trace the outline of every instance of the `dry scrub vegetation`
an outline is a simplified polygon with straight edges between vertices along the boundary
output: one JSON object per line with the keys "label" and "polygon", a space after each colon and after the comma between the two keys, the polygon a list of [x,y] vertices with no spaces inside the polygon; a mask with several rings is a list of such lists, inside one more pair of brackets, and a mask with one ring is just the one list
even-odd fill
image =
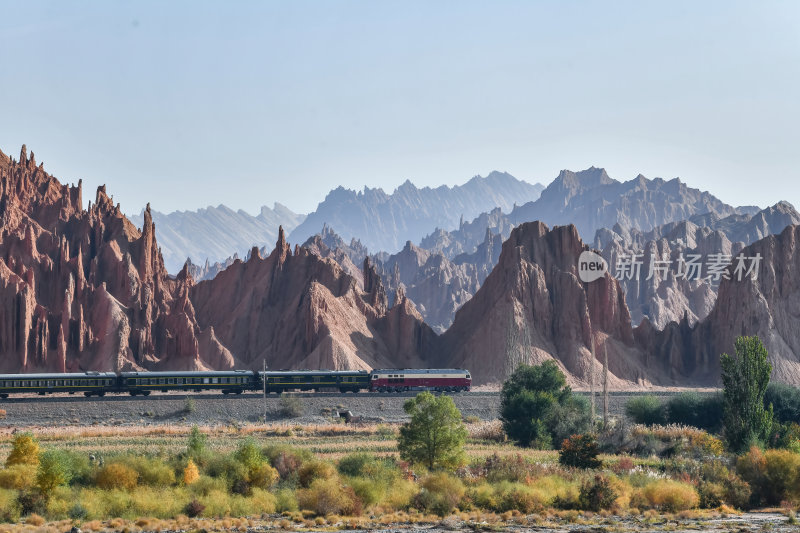
{"label": "dry scrub vegetation", "polygon": [[[677,517],[692,518],[749,507],[756,487],[770,487],[769,501],[796,501],[800,487],[800,454],[753,451],[737,459],[726,460],[717,439],[694,428],[633,426],[610,432],[602,440],[610,444],[622,439],[631,453],[623,455],[600,455],[602,467],[590,470],[560,466],[557,452],[518,448],[506,442],[499,423],[468,423],[467,464],[452,472],[431,472],[399,460],[397,453],[397,427],[381,425],[350,426],[263,426],[196,428],[90,428],[61,432],[48,429],[31,434],[3,435],[0,446],[8,459],[0,472],[0,517],[2,521],[65,530],[75,524],[88,531],[127,528],[131,531],[167,529],[212,529],[208,521],[214,519],[214,527],[242,527],[266,521],[283,529],[372,527],[394,523],[437,523],[446,517],[466,523],[540,525],[591,522],[612,514],[649,519],[669,513],[682,513]],[[777,488],[774,482],[784,470],[793,473]]]}

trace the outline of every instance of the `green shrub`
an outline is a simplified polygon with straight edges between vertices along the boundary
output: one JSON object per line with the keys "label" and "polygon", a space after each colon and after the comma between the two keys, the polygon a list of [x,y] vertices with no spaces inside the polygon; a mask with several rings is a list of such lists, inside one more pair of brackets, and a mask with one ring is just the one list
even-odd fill
{"label": "green shrub", "polygon": [[275,492],[276,504],[276,512],[290,512],[297,511],[299,507],[294,491],[289,489],[282,489]]}
{"label": "green shrub", "polygon": [[413,482],[404,478],[399,478],[392,481],[388,486],[380,504],[384,509],[399,510],[406,510],[411,506],[418,492],[418,486]]}
{"label": "green shrub", "polygon": [[34,489],[34,490],[23,491],[18,494],[17,501],[21,515],[24,516],[35,514],[39,515],[46,514],[47,508],[47,497],[39,491]]}
{"label": "green shrub", "polygon": [[579,434],[588,432],[592,430],[591,409],[589,399],[583,396],[579,396],[572,394],[566,396],[558,403],[554,404],[550,419],[547,422],[553,443],[559,443],[575,434]]}
{"label": "green shrub", "polygon": [[584,481],[581,487],[579,495],[579,504],[582,509],[596,512],[602,509],[610,509],[613,505],[618,495],[614,489],[609,478],[603,475],[595,475],[591,481]]}
{"label": "green shrub", "polygon": [[666,409],[659,398],[651,395],[635,397],[626,403],[625,410],[627,416],[636,423],[647,425],[658,425],[665,424],[667,420]]}
{"label": "green shrub", "polygon": [[779,383],[770,383],[767,388],[764,397],[764,401],[765,407],[772,405],[775,420],[781,423],[788,423],[792,422],[800,424],[800,389],[790,385]]}
{"label": "green shrub", "polygon": [[463,484],[460,480],[445,473],[430,474],[421,484],[421,489],[416,498],[418,507],[428,512],[431,512],[443,517],[451,513],[454,508],[457,508],[465,494],[466,490]]}
{"label": "green shrub", "polygon": [[340,459],[337,466],[339,472],[344,475],[353,477],[364,476],[373,477],[368,473],[375,470],[381,461],[373,455],[365,452],[355,452]]}
{"label": "green shrub", "polygon": [[296,474],[304,462],[312,460],[314,456],[307,450],[299,449],[284,445],[276,445],[264,448],[263,454],[274,468],[277,470],[281,478],[285,480]]}
{"label": "green shrub", "polygon": [[38,465],[26,464],[15,464],[0,470],[0,488],[6,489],[23,490],[27,490],[33,486],[38,468]]}
{"label": "green shrub", "polygon": [[188,439],[187,450],[188,455],[195,458],[204,456],[206,449],[208,438],[206,434],[202,433],[197,425],[193,425]]}
{"label": "green shrub", "polygon": [[[126,494],[122,494],[118,501],[111,503],[122,510],[129,517],[138,517],[145,516],[161,518],[171,518],[183,513],[185,506],[181,503],[186,500],[183,491],[177,491],[171,488],[162,488],[146,486],[141,486]],[[126,516],[124,514],[112,516]]]}
{"label": "green shrub", "polygon": [[302,416],[304,412],[304,406],[300,397],[292,395],[286,393],[282,393],[279,402],[279,414],[285,418],[296,418]]}
{"label": "green shrub", "polygon": [[59,450],[47,450],[40,454],[40,458],[38,470],[36,476],[36,485],[41,493],[48,497],[52,493],[55,488],[61,485],[69,483],[72,477],[71,464],[71,459],[63,452]]}
{"label": "green shrub", "polygon": [[240,442],[234,454],[234,458],[246,467],[248,470],[264,463],[265,459],[255,440],[251,437],[248,437],[241,442]]}
{"label": "green shrub", "polygon": [[782,501],[796,499],[800,494],[800,455],[787,450],[768,450],[764,452],[754,446],[748,453],[744,454],[737,459],[737,472],[750,486],[752,493],[750,502],[752,506],[771,505],[779,505]]}
{"label": "green shrub", "polygon": [[21,511],[17,497],[18,492],[15,490],[0,488],[0,522],[5,523],[14,523],[20,520]]}
{"label": "green shrub", "polygon": [[213,491],[227,491],[227,480],[224,478],[215,478],[203,475],[201,475],[197,480],[190,485],[190,492],[195,495],[200,496],[206,496]]}
{"label": "green shrub", "polygon": [[588,469],[601,467],[602,463],[598,458],[599,451],[597,441],[594,435],[587,434],[581,435],[574,435],[563,441],[559,455],[559,463],[566,466]]}
{"label": "green shrub", "polygon": [[800,425],[795,422],[777,423],[773,423],[773,429],[770,441],[770,447],[788,449],[796,453],[800,452]]}
{"label": "green shrub", "polygon": [[79,502],[75,502],[69,509],[68,513],[68,517],[73,520],[85,520],[88,516],[88,510]]}
{"label": "green shrub", "polygon": [[300,508],[311,511],[320,516],[335,514],[351,516],[357,516],[361,514],[362,504],[351,487],[341,486],[337,478],[317,479],[308,488],[300,489],[295,493]]}
{"label": "green shrub", "polygon": [[245,479],[247,475],[247,470],[246,466],[232,456],[219,454],[213,457],[209,462],[206,468],[206,473],[211,477],[224,479],[231,484],[237,480]]}
{"label": "green shrub", "polygon": [[96,485],[100,488],[107,490],[118,489],[131,490],[137,486],[139,475],[137,471],[130,467],[120,462],[115,462],[106,465],[98,471],[95,480]]}
{"label": "green shrub", "polygon": [[355,452],[340,458],[337,467],[340,473],[346,476],[353,476],[351,477],[363,476],[368,467],[379,461],[374,455],[364,452]]}
{"label": "green shrub", "polygon": [[258,488],[254,488],[249,499],[251,510],[250,514],[254,511],[258,514],[270,514],[275,513],[277,501],[275,495],[265,490]]}
{"label": "green shrub", "polygon": [[521,454],[502,456],[496,453],[477,462],[471,469],[477,476],[486,478],[487,481],[494,483],[501,481],[524,482],[534,475],[536,467],[525,459]]}
{"label": "green shrub", "polygon": [[764,490],[763,499],[769,504],[779,504],[783,501],[795,499],[798,495],[798,489],[800,489],[800,455],[787,450],[767,450],[764,455],[765,462],[764,467]]}
{"label": "green shrub", "polygon": [[16,434],[13,440],[11,450],[5,462],[6,467],[21,464],[39,465],[39,446],[38,442],[31,433],[26,432]]}
{"label": "green shrub", "polygon": [[524,514],[529,514],[536,511],[541,511],[544,507],[541,494],[534,490],[529,486],[523,483],[516,483],[505,481],[498,484],[494,487],[495,497],[495,506],[488,508],[497,512],[518,511]]}
{"label": "green shrub", "polygon": [[88,486],[92,483],[94,474],[94,469],[87,454],[69,450],[61,450],[60,452],[67,462],[71,477],[70,485]]}
{"label": "green shrub", "polygon": [[722,484],[713,482],[704,481],[698,485],[699,505],[701,508],[712,509],[720,506],[726,502],[726,491]]}
{"label": "green shrub", "polygon": [[336,476],[336,470],[332,464],[323,461],[315,460],[304,463],[298,472],[298,481],[301,487],[307,488],[315,481],[319,479],[325,480],[330,479]]}
{"label": "green shrub", "polygon": [[348,485],[351,486],[355,493],[362,502],[364,507],[369,507],[378,503],[381,501],[386,490],[386,485],[383,483],[379,483],[371,479],[360,478],[356,477],[348,480]]}
{"label": "green shrub", "polygon": [[676,512],[695,508],[699,505],[700,499],[695,489],[689,484],[672,480],[657,480],[644,487],[643,494],[647,506],[661,511],[672,512]]}
{"label": "green shrub", "polygon": [[250,469],[247,473],[247,481],[251,486],[263,489],[267,489],[277,482],[279,475],[276,469],[266,463],[264,463]]}
{"label": "green shrub", "polygon": [[723,399],[721,394],[703,395],[693,392],[686,392],[671,398],[666,404],[666,415],[668,423],[690,426],[716,433],[721,430],[723,415]]}
{"label": "green shrub", "polygon": [[576,399],[567,385],[564,375],[552,360],[536,366],[520,365],[503,385],[501,393],[501,419],[504,430],[510,439],[522,446],[549,449],[552,444],[571,434],[588,431],[591,423],[589,403],[583,399]]}
{"label": "green shrub", "polygon": [[128,456],[116,461],[127,466],[134,470],[138,475],[138,484],[156,487],[167,487],[175,484],[176,478],[174,470],[161,459],[138,456]]}
{"label": "green shrub", "polygon": [[196,409],[196,404],[194,398],[190,396],[188,396],[185,400],[184,405],[183,412],[187,414],[195,413]]}

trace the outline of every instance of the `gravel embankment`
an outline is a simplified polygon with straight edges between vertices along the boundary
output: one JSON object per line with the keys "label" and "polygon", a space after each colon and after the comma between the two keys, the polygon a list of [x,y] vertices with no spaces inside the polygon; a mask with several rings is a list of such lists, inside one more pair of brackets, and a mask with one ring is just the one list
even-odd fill
{"label": "gravel embankment", "polygon": [[[108,396],[104,398],[88,398],[66,395],[15,397],[0,401],[0,409],[6,410],[6,417],[0,421],[0,426],[20,427],[110,425],[160,425],[179,424],[222,425],[251,423],[264,420],[265,402],[261,394],[253,393],[227,396],[215,394],[156,393],[150,397]],[[283,402],[278,396],[268,395],[266,402],[267,421],[295,424],[318,424],[336,421],[338,412],[347,410],[369,422],[397,423],[407,420],[402,405],[413,394],[345,394],[332,393],[319,395],[296,394],[303,415],[293,417],[282,414]],[[492,420],[498,417],[500,398],[497,392],[472,392],[453,395],[454,400],[464,417],[476,417],[482,420]],[[634,396],[644,394],[637,392],[623,393],[617,392],[609,395],[609,414],[614,417],[623,416],[625,403]],[[596,410],[599,417],[602,413],[602,397],[598,394],[596,398]],[[656,395],[665,400],[675,393],[657,391]]]}

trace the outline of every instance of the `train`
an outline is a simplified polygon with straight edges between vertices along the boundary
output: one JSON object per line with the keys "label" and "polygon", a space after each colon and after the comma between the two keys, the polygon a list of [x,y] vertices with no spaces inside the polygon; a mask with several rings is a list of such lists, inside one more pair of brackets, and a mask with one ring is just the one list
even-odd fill
{"label": "train", "polygon": [[288,391],[338,392],[360,392],[364,391],[385,393],[415,391],[463,392],[471,390],[472,379],[469,371],[464,369],[381,369],[368,372],[364,370],[347,371],[311,370],[250,371],[246,370],[214,371],[105,372],[6,374],[0,374],[0,398],[8,398],[10,394],[31,393],[42,395],[53,393],[82,393],[86,396],[104,396],[108,393],[148,396],[154,391],[168,392],[173,391],[199,392],[205,390],[212,390],[227,394],[240,394],[246,391],[263,391],[267,393],[280,393]]}

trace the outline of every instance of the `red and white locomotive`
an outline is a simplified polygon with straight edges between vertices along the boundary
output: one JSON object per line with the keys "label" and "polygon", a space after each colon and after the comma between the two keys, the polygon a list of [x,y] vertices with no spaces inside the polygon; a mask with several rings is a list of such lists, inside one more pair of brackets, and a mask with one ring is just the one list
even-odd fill
{"label": "red and white locomotive", "polygon": [[472,383],[471,376],[468,370],[462,369],[381,369],[371,371],[369,391],[374,392],[396,392],[426,390],[430,390],[450,392],[469,391]]}

